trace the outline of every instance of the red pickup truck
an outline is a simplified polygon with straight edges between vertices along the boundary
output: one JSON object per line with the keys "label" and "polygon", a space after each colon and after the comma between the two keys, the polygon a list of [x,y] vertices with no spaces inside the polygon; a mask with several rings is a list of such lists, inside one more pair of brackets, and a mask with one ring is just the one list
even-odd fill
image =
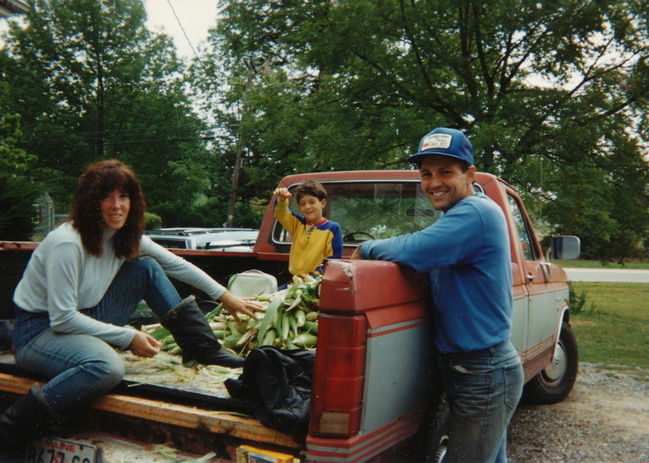
{"label": "red pickup truck", "polygon": [[[141,449],[154,442],[167,442],[172,448],[197,454],[213,451],[222,459],[234,459],[235,450],[243,445],[279,452],[270,461],[283,461],[281,454],[312,462],[357,462],[416,455],[414,444],[421,435],[426,404],[438,403],[435,429],[426,431],[436,441],[441,462],[447,437],[444,432],[444,401],[439,399],[428,365],[432,350],[425,277],[391,262],[345,259],[362,240],[415,232],[433,223],[439,217],[420,190],[418,171],[388,170],[310,173],[285,177],[279,184],[290,189],[308,179],[323,182],[329,194],[325,215],[340,224],[344,233],[344,258],[327,261],[320,290],[319,325],[308,434],[303,441],[267,428],[254,419],[231,412],[237,406],[229,397],[217,394],[209,404],[186,397],[182,403],[171,395],[132,396],[121,390],[90,405],[99,412],[95,419],[78,420],[96,448],[111,446],[110,440],[127,438]],[[546,404],[563,400],[572,389],[578,370],[577,342],[569,324],[568,282],[564,271],[546,259],[520,197],[511,186],[491,174],[478,173],[475,186],[501,206],[508,223],[512,260],[514,307],[512,340],[524,363],[527,397]],[[289,279],[287,267],[290,238],[273,216],[270,204],[264,217],[253,252],[174,250],[224,283],[230,275],[254,268],[274,275],[281,281]],[[0,242],[0,308],[8,307],[11,294],[36,243]],[[14,369],[0,371],[0,400],[7,403],[24,393],[33,380]],[[580,250],[576,237],[557,237],[552,241],[555,258],[576,258]]]}

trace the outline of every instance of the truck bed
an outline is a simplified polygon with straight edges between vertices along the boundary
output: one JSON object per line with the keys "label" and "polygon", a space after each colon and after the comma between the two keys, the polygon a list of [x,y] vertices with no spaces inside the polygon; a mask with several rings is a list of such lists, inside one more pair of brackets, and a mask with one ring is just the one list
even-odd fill
{"label": "truck bed", "polygon": [[[75,413],[64,431],[78,436],[89,433],[107,432],[112,438],[119,437],[143,444],[173,443],[175,448],[198,454],[204,454],[214,450],[208,445],[218,437],[225,442],[231,439],[232,449],[243,443],[265,444],[289,453],[296,453],[302,446],[293,437],[263,426],[252,414],[253,405],[230,397],[223,383],[226,377],[238,377],[242,369],[220,369],[224,371],[219,377],[202,366],[197,369],[180,366],[173,369],[151,369],[151,359],[132,360],[125,354],[127,373],[124,380],[115,390]],[[26,374],[15,366],[13,355],[5,353],[0,356],[0,402],[12,403],[18,396],[24,395],[32,384],[44,382]],[[163,362],[172,362],[176,360],[170,354],[160,353]]]}

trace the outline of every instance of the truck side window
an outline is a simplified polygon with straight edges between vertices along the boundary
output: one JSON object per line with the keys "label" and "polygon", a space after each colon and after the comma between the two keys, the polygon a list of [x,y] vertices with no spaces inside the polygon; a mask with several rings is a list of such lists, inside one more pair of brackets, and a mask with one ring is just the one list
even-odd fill
{"label": "truck side window", "polygon": [[536,250],[530,233],[530,229],[517,201],[513,196],[508,195],[508,199],[510,210],[516,226],[524,254],[526,260],[537,260]]}

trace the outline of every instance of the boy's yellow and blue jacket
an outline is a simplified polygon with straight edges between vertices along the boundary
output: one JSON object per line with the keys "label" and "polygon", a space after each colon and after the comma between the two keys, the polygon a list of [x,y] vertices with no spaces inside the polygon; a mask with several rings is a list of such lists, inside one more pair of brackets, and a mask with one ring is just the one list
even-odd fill
{"label": "boy's yellow and blue jacket", "polygon": [[288,199],[279,197],[276,201],[274,207],[274,216],[283,226],[292,238],[289,260],[289,272],[293,275],[302,275],[323,272],[322,263],[327,258],[338,258],[342,256],[343,243],[341,226],[337,223],[324,218],[320,224],[309,224],[303,216],[292,211],[288,207]]}

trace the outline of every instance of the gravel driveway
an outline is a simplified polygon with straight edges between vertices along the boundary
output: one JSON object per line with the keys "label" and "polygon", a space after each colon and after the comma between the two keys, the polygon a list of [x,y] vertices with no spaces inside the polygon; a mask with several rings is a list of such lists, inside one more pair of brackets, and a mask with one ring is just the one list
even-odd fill
{"label": "gravel driveway", "polygon": [[558,404],[544,406],[521,404],[512,421],[509,432],[509,463],[583,462],[588,463],[628,463],[649,462],[649,370],[613,370],[601,369],[592,364],[580,364],[580,370],[575,387],[567,399]]}

